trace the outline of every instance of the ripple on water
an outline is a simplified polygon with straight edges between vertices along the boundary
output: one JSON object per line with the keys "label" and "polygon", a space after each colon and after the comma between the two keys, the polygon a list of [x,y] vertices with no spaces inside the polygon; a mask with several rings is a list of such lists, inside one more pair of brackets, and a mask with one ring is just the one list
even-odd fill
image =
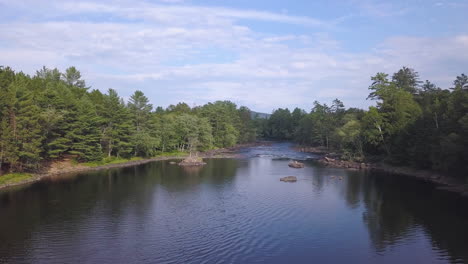
{"label": "ripple on water", "polygon": [[[196,174],[187,173],[173,166],[164,166],[159,163],[146,164],[133,169],[115,170],[112,178],[105,172],[87,175],[66,183],[67,189],[58,183],[52,183],[47,188],[8,194],[10,203],[1,203],[0,236],[5,243],[0,243],[0,262],[40,263],[309,263],[312,259],[320,263],[401,263],[411,260],[415,263],[462,263],[467,261],[467,243],[448,234],[458,234],[462,237],[468,237],[467,220],[450,211],[425,204],[444,205],[443,201],[427,196],[420,202],[415,193],[418,189],[402,190],[405,185],[395,185],[359,172],[350,173],[339,169],[322,168],[307,161],[305,169],[295,170],[287,166],[289,159],[311,159],[314,155],[294,152],[287,143],[272,146],[256,148],[244,153],[249,158],[241,160],[220,159],[211,161]],[[280,182],[279,177],[298,176],[298,181],[292,184]],[[343,181],[330,179],[332,175],[345,177]]]}

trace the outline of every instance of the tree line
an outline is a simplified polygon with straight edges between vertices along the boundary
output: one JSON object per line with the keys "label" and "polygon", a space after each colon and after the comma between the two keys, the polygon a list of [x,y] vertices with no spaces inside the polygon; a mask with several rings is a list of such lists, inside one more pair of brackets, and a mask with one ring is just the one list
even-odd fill
{"label": "tree line", "polygon": [[8,67],[0,67],[0,169],[8,172],[35,171],[45,162],[70,156],[80,162],[99,161],[107,157],[151,157],[163,152],[208,150],[214,148],[229,147],[239,143],[256,141],[256,128],[249,109],[245,107],[238,107],[230,101],[219,101],[192,108],[183,102],[165,109],[158,107],[154,108],[142,91],[135,91],[126,103],[115,90],[110,89],[105,93],[90,89],[82,78],[80,72],[73,66],[62,73],[57,69],[49,69],[44,67],[31,76],[15,71]]}
{"label": "tree line", "polygon": [[378,73],[371,78],[370,93],[367,99],[375,101],[375,105],[365,110],[353,108],[345,108],[343,102],[337,99],[329,105],[315,101],[309,113],[296,107],[293,111],[282,108],[275,110],[268,120],[257,120],[259,132],[264,137],[283,140],[293,140],[303,145],[320,146],[331,151],[338,150],[344,159],[359,161],[369,160],[374,161],[383,161],[393,164],[442,171],[462,175],[468,175],[468,77],[464,74],[458,75],[449,89],[443,89],[428,81],[422,82],[414,69],[404,67],[391,76],[385,73]]}
{"label": "tree line", "polygon": [[449,89],[441,89],[429,81],[421,82],[419,75],[414,69],[404,67],[391,76],[385,73],[378,73],[371,78],[370,93],[367,99],[375,101],[375,105],[367,109],[347,108],[336,98],[330,105],[315,101],[310,112],[297,108],[293,110],[279,108],[268,118],[252,118],[252,112],[246,107],[238,107],[230,101],[219,101],[195,107],[182,103],[165,108],[152,106],[146,96],[140,91],[135,91],[126,103],[113,88],[104,93],[89,88],[76,68],[70,67],[63,73],[56,69],[41,68],[33,77],[6,67],[0,67],[0,170],[13,172],[37,170],[45,162],[70,156],[81,162],[96,161],[111,157],[151,157],[164,152],[205,150],[254,141],[259,137],[280,140],[292,140],[302,145],[319,146],[332,151],[339,151],[344,159],[359,161],[378,161],[468,175],[468,77],[464,74],[458,75]]}

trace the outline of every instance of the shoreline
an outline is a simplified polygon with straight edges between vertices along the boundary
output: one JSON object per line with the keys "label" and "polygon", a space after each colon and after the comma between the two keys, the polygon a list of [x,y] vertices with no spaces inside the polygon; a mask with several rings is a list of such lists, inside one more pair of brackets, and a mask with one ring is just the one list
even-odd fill
{"label": "shoreline", "polygon": [[[30,184],[39,181],[44,178],[62,175],[67,175],[77,173],[96,171],[117,168],[129,167],[136,166],[152,162],[177,159],[185,159],[188,155],[186,155],[177,155],[156,157],[136,160],[130,160],[122,163],[106,164],[93,167],[83,165],[79,163],[65,168],[56,169],[48,168],[50,171],[39,173],[29,173],[32,177],[26,180],[18,182],[0,185],[0,191],[10,188]],[[203,152],[199,152],[198,156],[202,158],[238,158],[242,157],[237,153],[240,149],[249,147],[265,145],[271,143],[264,141],[259,141],[259,142],[240,144],[227,148],[222,148],[210,150]]]}
{"label": "shoreline", "polygon": [[403,166],[395,166],[383,163],[364,163],[342,160],[337,157],[336,153],[331,153],[321,148],[297,146],[294,149],[301,152],[312,153],[323,156],[317,160],[320,164],[328,167],[339,168],[350,170],[361,170],[376,171],[413,178],[434,184],[436,189],[458,194],[463,197],[468,198],[468,184],[459,179],[446,175],[436,171],[426,170]]}
{"label": "shoreline", "polygon": [[[294,149],[299,152],[312,153],[323,156],[316,160],[319,164],[327,167],[351,170],[360,170],[375,171],[415,178],[422,181],[429,182],[435,185],[437,190],[447,191],[468,198],[468,183],[464,183],[460,180],[434,171],[411,168],[412,167],[396,166],[380,163],[362,163],[342,160],[337,157],[336,153],[329,153],[322,148],[295,146]],[[180,160],[187,157],[188,155],[176,155],[164,156],[135,160],[130,160],[122,163],[106,164],[93,167],[83,165],[79,163],[75,165],[68,166],[65,168],[54,169],[50,166],[47,172],[35,173],[29,173],[32,177],[22,181],[0,185],[0,191],[10,188],[30,184],[39,181],[44,178],[62,175],[66,175],[110,169],[136,166],[156,161],[175,160]],[[197,153],[200,158],[243,158],[238,152],[244,148],[259,146],[263,146],[273,144],[269,141],[259,141],[259,142],[240,144],[227,148],[220,148]]]}

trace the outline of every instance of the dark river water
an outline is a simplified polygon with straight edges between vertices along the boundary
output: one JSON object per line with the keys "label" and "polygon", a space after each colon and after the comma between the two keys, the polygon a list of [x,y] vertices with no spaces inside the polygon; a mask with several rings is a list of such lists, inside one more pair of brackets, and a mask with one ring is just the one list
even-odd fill
{"label": "dark river water", "polygon": [[[197,169],[185,169],[166,161],[156,162],[134,167],[108,170],[64,177],[50,178],[29,186],[0,192],[0,263],[416,263],[468,263],[468,218],[466,201],[451,194],[435,190],[433,186],[398,176],[321,167],[314,160],[307,160],[305,169],[289,169],[287,158],[308,159],[316,157],[291,151],[288,144],[275,144],[268,147],[259,147],[243,150],[243,159],[207,159],[207,166]],[[299,180],[294,183],[279,182],[279,177],[296,176]]]}

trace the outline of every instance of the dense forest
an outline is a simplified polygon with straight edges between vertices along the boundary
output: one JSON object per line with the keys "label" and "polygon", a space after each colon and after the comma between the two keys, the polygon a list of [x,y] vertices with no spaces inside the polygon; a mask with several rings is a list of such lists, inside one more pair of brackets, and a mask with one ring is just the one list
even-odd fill
{"label": "dense forest", "polygon": [[76,68],[70,67],[63,73],[56,69],[41,68],[33,77],[6,67],[0,67],[0,167],[5,172],[38,170],[44,162],[71,156],[80,162],[101,160],[112,157],[151,157],[164,152],[201,151],[254,141],[258,138],[294,141],[301,145],[316,146],[340,153],[343,159],[358,161],[383,161],[388,163],[447,172],[468,176],[468,77],[463,74],[457,76],[450,89],[442,89],[428,81],[422,82],[414,69],[404,67],[390,77],[387,73],[378,73],[371,78],[370,93],[367,99],[375,101],[375,105],[366,110],[345,107],[338,98],[329,105],[315,101],[310,112],[297,108],[293,110],[278,108],[267,118],[252,118],[253,114],[247,107],[238,107],[230,101],[219,101],[192,108],[183,102],[165,108],[152,106],[146,96],[140,91],[135,91],[126,103],[112,88],[104,94],[98,90],[90,90]]}
{"label": "dense forest", "polygon": [[126,103],[115,90],[109,89],[105,95],[98,90],[90,90],[76,68],[70,67],[63,73],[56,69],[42,68],[32,77],[20,72],[14,72],[10,67],[0,67],[0,167],[5,172],[35,171],[46,161],[63,158],[65,156],[72,157],[80,162],[97,161],[111,157],[151,157],[163,152],[201,151],[213,148],[229,147],[239,143],[255,141],[256,133],[250,110],[245,107],[237,107],[234,103],[227,101],[220,101],[193,108],[184,103],[169,106],[166,110],[160,107],[154,109],[147,97],[140,91],[135,91]]}
{"label": "dense forest", "polygon": [[404,67],[391,76],[385,73],[378,73],[371,78],[370,93],[367,99],[377,102],[366,111],[354,108],[345,108],[343,103],[337,99],[330,105],[314,102],[310,113],[296,107],[291,113],[289,109],[277,109],[268,120],[257,120],[261,136],[281,140],[293,140],[304,145],[320,146],[328,150],[342,152],[342,158],[357,161],[367,160],[376,161],[384,161],[391,164],[402,165],[451,173],[465,177],[468,173],[468,77],[464,74],[458,75],[449,89],[441,89],[429,81],[421,82],[418,73],[410,68]]}

